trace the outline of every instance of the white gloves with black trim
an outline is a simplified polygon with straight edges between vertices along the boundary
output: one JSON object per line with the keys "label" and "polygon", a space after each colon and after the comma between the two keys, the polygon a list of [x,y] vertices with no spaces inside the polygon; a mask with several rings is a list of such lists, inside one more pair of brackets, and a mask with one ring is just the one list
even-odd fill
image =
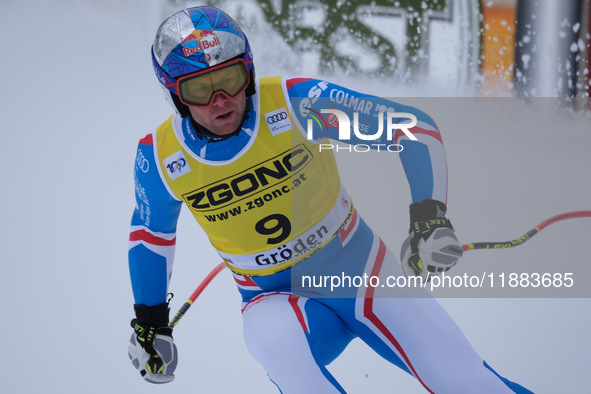
{"label": "white gloves with black trim", "polygon": [[178,359],[178,353],[172,337],[172,329],[168,327],[169,317],[169,310],[168,303],[164,303],[154,306],[134,305],[136,318],[131,321],[131,326],[134,330],[128,348],[129,357],[132,363],[146,381],[158,384],[171,382],[174,378],[174,372]]}
{"label": "white gloves with black trim", "polygon": [[401,249],[401,264],[406,276],[421,276],[423,280],[428,281],[435,276],[447,271],[455,265],[463,254],[463,250],[456,236],[450,221],[445,216],[447,208],[445,204],[436,200],[424,200],[424,201],[410,205],[410,235],[404,242]]}

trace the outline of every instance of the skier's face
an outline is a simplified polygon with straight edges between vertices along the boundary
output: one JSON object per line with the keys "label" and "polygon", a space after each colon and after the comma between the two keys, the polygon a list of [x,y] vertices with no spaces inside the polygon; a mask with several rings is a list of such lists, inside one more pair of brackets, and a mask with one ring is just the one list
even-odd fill
{"label": "skier's face", "polygon": [[190,114],[196,122],[206,128],[213,133],[220,136],[228,135],[234,132],[241,125],[246,107],[246,93],[243,91],[234,97],[228,97],[225,93],[220,91],[215,93],[209,106],[205,107],[201,106],[189,106]]}

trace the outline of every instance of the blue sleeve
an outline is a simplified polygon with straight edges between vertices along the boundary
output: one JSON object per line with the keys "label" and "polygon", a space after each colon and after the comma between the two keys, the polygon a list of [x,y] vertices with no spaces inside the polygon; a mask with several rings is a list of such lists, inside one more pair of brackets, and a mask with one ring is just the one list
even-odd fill
{"label": "blue sleeve", "polygon": [[135,303],[152,306],[166,301],[169,280],[172,269],[176,239],[176,227],[182,203],[171,196],[160,177],[154,156],[153,141],[152,135],[148,135],[140,141],[137,151],[134,172],[136,206],[132,214],[128,257],[130,276]]}
{"label": "blue sleeve", "polygon": [[366,150],[378,150],[398,153],[410,187],[412,202],[419,202],[425,199],[435,199],[443,202],[447,201],[447,164],[441,136],[437,126],[431,117],[417,108],[401,104],[388,99],[360,93],[323,80],[304,78],[292,78],[286,80],[285,85],[288,97],[301,131],[308,139],[319,143],[319,149],[340,150],[325,139],[343,142],[350,144],[349,151]]}

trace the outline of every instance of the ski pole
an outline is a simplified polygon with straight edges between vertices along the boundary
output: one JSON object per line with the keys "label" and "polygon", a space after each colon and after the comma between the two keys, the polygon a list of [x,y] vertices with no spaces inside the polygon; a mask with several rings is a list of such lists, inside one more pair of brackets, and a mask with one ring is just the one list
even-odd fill
{"label": "ski pole", "polygon": [[225,267],[225,263],[221,262],[208,274],[191,295],[189,298],[182,306],[169,323],[168,327],[173,329],[180,320],[202,292],[209,284]]}
{"label": "ski pole", "polygon": [[539,224],[520,237],[513,240],[501,242],[478,242],[462,245],[463,250],[467,251],[479,249],[500,249],[518,246],[522,244],[541,231],[546,227],[552,224],[563,220],[575,218],[591,217],[591,211],[573,211],[556,215],[549,218]]}
{"label": "ski pole", "polygon": [[[479,249],[500,249],[518,246],[522,244],[551,224],[568,219],[576,218],[591,217],[591,211],[573,211],[556,215],[549,218],[539,224],[520,237],[511,241],[497,242],[475,242],[462,245],[463,250],[467,251]],[[169,324],[169,328],[174,328],[187,311],[192,305],[201,293],[209,284],[225,267],[225,263],[221,262],[211,271],[199,285],[193,293],[172,319]]]}

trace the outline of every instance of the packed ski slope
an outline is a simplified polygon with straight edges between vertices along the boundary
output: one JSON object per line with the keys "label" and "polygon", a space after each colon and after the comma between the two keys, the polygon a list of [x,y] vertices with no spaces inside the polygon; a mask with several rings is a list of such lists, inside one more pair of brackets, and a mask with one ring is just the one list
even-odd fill
{"label": "packed ski slope", "polygon": [[[3,121],[1,151],[3,192],[0,197],[1,247],[4,272],[0,277],[0,289],[3,305],[0,391],[7,393],[198,393],[276,393],[264,372],[250,357],[242,341],[239,296],[227,272],[222,272],[177,326],[174,336],[181,355],[174,383],[160,387],[145,383],[129,363],[126,350],[133,308],[126,261],[128,229],[133,203],[132,167],[137,140],[162,122],[171,113],[152,74],[149,47],[161,17],[159,1],[26,1],[7,0],[0,2],[1,82],[0,112]],[[533,106],[510,99],[423,98],[449,95],[437,90],[440,80],[417,86],[397,86],[335,74],[330,80],[371,93],[394,97],[424,109],[436,119],[444,135],[449,167],[449,216],[463,242],[507,240],[518,237],[545,218],[565,211],[591,209],[591,186],[588,173],[591,168],[591,122],[563,111],[557,118],[550,100]],[[505,298],[502,291],[493,297],[445,298],[440,301],[460,325],[477,350],[499,372],[539,393],[582,393],[588,389],[591,316],[590,298]],[[591,276],[583,267],[591,262],[591,219],[578,219],[552,225],[524,245],[510,250],[467,252],[461,264],[468,273],[534,272],[536,266],[551,273],[577,269],[575,280],[588,286]],[[344,179],[361,213],[396,251],[407,233],[409,192],[399,160],[394,156],[339,153]],[[375,355],[357,340],[329,368],[350,393],[423,393],[419,384]],[[179,225],[175,271],[171,280],[175,311],[219,260],[194,222],[185,211]],[[310,70],[297,64],[297,57],[275,37],[259,29],[250,36],[259,75],[303,74]]]}

